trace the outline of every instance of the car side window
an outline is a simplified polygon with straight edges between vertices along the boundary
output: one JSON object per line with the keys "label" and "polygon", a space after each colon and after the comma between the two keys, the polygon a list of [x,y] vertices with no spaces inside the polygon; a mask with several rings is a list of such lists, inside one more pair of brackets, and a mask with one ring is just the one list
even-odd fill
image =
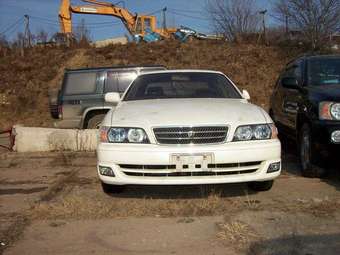
{"label": "car side window", "polygon": [[282,78],[293,77],[297,79],[298,81],[302,81],[302,60],[298,60],[296,61],[287,67],[286,71],[283,73]]}
{"label": "car side window", "polygon": [[294,71],[294,77],[298,80],[301,85],[303,81],[303,62],[302,60],[298,60],[295,66]]}

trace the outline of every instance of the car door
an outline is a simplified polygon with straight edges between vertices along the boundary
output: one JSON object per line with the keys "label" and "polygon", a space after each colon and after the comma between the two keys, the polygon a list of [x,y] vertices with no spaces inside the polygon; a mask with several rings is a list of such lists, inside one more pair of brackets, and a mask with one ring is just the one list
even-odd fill
{"label": "car door", "polygon": [[[282,91],[282,100],[280,122],[286,127],[290,130],[295,130],[298,111],[299,111],[299,105],[301,104],[302,98],[301,90],[297,89],[293,89],[285,88],[281,85]],[[300,87],[302,87],[304,82],[303,79],[304,62],[303,59],[299,59],[290,65],[287,69],[285,73],[282,78],[284,77],[291,78],[296,78]]]}

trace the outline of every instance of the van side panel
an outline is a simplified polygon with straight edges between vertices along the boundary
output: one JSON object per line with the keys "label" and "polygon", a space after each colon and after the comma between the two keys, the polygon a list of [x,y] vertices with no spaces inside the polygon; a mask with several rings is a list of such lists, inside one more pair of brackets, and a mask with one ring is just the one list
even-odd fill
{"label": "van side panel", "polygon": [[103,72],[76,72],[66,74],[66,77],[63,89],[62,104],[62,114],[65,125],[66,124],[74,127],[81,128],[82,118],[85,110],[94,106],[99,107],[103,107],[104,101],[103,89],[104,83]]}

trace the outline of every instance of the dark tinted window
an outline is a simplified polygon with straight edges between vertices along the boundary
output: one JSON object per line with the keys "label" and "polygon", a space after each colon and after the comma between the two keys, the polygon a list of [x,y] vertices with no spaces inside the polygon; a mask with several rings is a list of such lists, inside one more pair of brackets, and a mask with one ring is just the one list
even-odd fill
{"label": "dark tinted window", "polygon": [[302,77],[302,60],[299,60],[288,66],[286,70],[282,76],[282,78],[290,77],[294,77],[300,81],[301,81]]}
{"label": "dark tinted window", "polygon": [[340,84],[340,58],[313,58],[308,60],[308,85],[316,86],[334,84]]}
{"label": "dark tinted window", "polygon": [[87,72],[89,73],[84,72],[80,72],[78,73],[68,73],[66,76],[65,85],[65,89],[64,93],[67,95],[90,94],[92,94],[96,92],[96,83],[97,73],[95,72]]}
{"label": "dark tinted window", "polygon": [[180,72],[178,73],[148,74],[138,77],[132,84],[124,99],[125,101],[132,100],[154,99],[171,98],[241,98],[241,96],[230,82],[222,75],[214,73],[203,73],[187,72],[189,73]]}

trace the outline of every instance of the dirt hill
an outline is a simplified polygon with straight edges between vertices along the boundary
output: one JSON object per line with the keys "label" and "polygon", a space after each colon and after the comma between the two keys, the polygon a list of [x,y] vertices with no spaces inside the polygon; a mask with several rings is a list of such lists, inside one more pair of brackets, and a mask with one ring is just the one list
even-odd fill
{"label": "dirt hill", "polygon": [[48,104],[48,89],[60,87],[64,68],[92,67],[101,66],[124,65],[162,64],[170,68],[195,68],[217,70],[224,72],[242,89],[247,89],[250,93],[252,102],[267,108],[272,89],[279,72],[287,61],[294,57],[296,53],[275,47],[250,45],[246,44],[236,45],[227,43],[200,41],[182,44],[174,41],[163,42],[148,44],[140,44],[114,45],[99,49],[89,48],[34,48],[26,50],[24,58],[15,52],[8,52],[0,58],[0,130],[19,123],[29,126],[52,126],[53,120],[49,115]]}

